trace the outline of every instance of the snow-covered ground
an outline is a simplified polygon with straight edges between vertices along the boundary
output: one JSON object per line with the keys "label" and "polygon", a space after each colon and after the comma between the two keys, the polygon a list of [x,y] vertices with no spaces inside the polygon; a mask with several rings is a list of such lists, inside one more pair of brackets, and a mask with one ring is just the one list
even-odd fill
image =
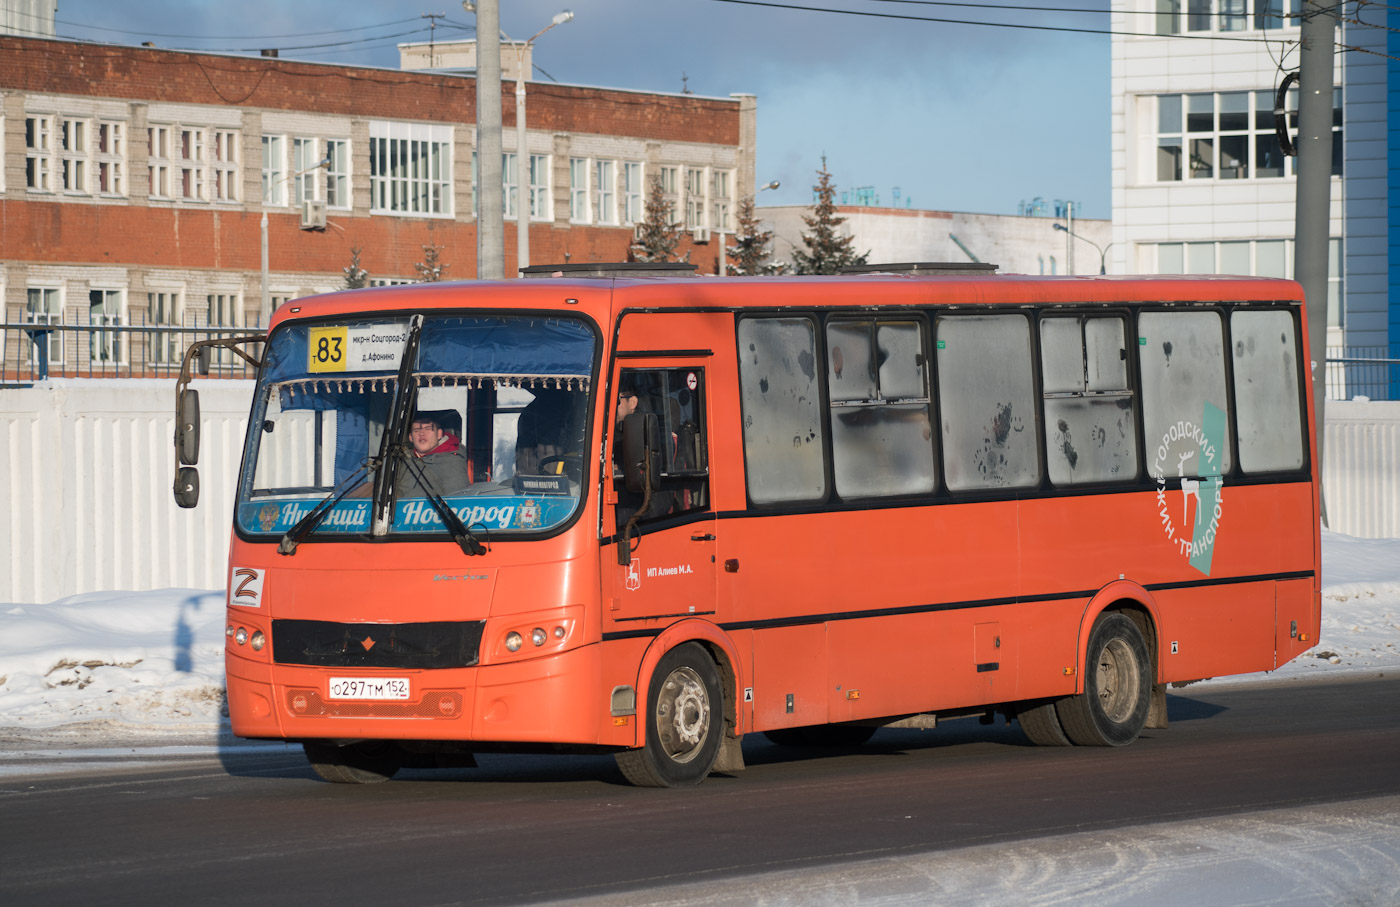
{"label": "snow-covered ground", "polygon": [[[0,604],[0,739],[29,748],[43,741],[66,748],[114,745],[137,740],[147,743],[213,744],[228,735],[223,696],[224,592],[175,589],[146,592],[112,592],[77,595],[44,605]],[[1309,653],[1270,674],[1218,680],[1335,676],[1400,666],[1400,539],[1357,539],[1328,532],[1323,537],[1323,622],[1320,643]]]}

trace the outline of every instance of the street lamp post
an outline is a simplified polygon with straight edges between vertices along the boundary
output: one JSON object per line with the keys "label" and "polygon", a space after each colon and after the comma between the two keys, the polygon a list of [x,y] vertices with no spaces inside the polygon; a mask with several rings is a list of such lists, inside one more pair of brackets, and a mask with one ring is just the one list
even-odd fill
{"label": "street lamp post", "polygon": [[550,23],[525,42],[514,45],[517,57],[516,88],[515,92],[516,110],[517,204],[517,249],[518,273],[530,265],[529,238],[530,204],[533,200],[529,179],[530,158],[526,138],[526,97],[524,63],[525,52],[539,37],[552,28],[571,20],[574,15],[572,11],[566,10],[555,15]]}
{"label": "street lamp post", "polygon": [[[260,308],[261,326],[265,328],[270,320],[271,312],[271,303],[269,279],[269,253],[267,208],[269,199],[264,197],[260,222],[261,284],[261,299]],[[309,167],[283,177],[271,184],[271,188],[274,192],[284,184],[314,170],[329,166],[331,161],[328,155]]]}
{"label": "street lamp post", "polygon": [[1106,252],[1114,243],[1112,242],[1101,248],[1098,244],[1076,233],[1064,225],[1059,223],[1052,224],[1054,230],[1065,232],[1071,237],[1088,243],[1092,246],[1099,252],[1101,261],[1100,274],[1105,276],[1106,272]]}

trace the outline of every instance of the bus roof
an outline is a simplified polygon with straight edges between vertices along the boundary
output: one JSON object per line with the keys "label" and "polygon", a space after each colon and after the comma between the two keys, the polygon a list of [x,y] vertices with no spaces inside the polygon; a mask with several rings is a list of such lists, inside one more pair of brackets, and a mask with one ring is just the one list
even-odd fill
{"label": "bus roof", "polygon": [[271,326],[289,318],[319,318],[363,312],[473,308],[583,312],[605,322],[609,310],[638,307],[744,309],[858,307],[893,305],[999,305],[1275,301],[1301,303],[1303,296],[1301,285],[1286,279],[1214,275],[1071,276],[874,274],[830,276],[736,277],[568,277],[521,280],[436,282],[345,291],[293,300],[276,310]]}

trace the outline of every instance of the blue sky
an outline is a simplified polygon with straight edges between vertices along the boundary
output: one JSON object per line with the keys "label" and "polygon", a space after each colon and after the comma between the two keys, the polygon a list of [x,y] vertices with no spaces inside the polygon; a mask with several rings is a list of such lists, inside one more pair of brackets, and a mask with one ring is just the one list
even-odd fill
{"label": "blue sky", "polygon": [[[764,193],[763,204],[807,204],[823,152],[839,190],[873,186],[881,204],[892,204],[894,186],[917,208],[1009,214],[1032,197],[1074,200],[1084,217],[1110,216],[1109,41],[1107,36],[895,20],[748,6],[710,0],[500,0],[502,29],[517,39],[528,38],[563,8],[572,8],[576,18],[544,35],[536,46],[535,63],[560,82],[663,91],[689,90],[722,97],[739,91],[759,96],[758,182],[781,180],[781,189]],[[425,13],[445,13],[445,23],[475,24],[458,0],[299,0],[218,0],[59,0],[58,35],[118,43],[217,49],[277,46],[286,58],[397,67],[396,42],[427,40]],[[809,0],[808,5],[905,15],[1087,28],[1108,28],[1107,0],[1056,0],[1061,6],[1103,11],[1039,13],[985,1],[984,9],[881,0]],[[291,50],[292,46],[373,38],[353,46]],[[441,24],[438,37],[469,36],[472,32]]]}

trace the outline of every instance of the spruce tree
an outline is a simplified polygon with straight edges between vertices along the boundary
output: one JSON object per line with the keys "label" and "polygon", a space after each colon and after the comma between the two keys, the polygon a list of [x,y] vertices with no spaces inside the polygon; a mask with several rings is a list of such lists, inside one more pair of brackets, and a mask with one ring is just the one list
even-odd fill
{"label": "spruce tree", "polygon": [[853,237],[839,235],[838,228],[847,220],[837,215],[835,203],[835,189],[823,155],[817,183],[813,188],[817,199],[810,215],[804,215],[803,219],[809,231],[801,235],[807,250],[794,249],[793,254],[795,269],[798,274],[837,274],[842,267],[866,263],[868,252],[857,255],[853,250]]}
{"label": "spruce tree", "polygon": [[756,212],[754,195],[749,195],[741,199],[736,212],[737,228],[734,238],[736,243],[726,249],[726,255],[731,263],[727,265],[727,274],[735,276],[754,276],[764,274],[781,273],[781,268],[769,263],[773,231],[762,230]]}
{"label": "spruce tree", "polygon": [[637,237],[629,249],[631,259],[638,262],[660,263],[673,261],[675,249],[679,242],[679,232],[671,217],[671,207],[665,197],[660,179],[652,178],[645,205],[644,217]]}
{"label": "spruce tree", "polygon": [[367,287],[369,283],[369,273],[360,266],[361,247],[351,247],[351,262],[349,266],[342,269],[344,274],[344,289],[357,289]]}
{"label": "spruce tree", "polygon": [[437,282],[442,280],[445,273],[450,266],[440,262],[440,252],[443,247],[435,244],[426,244],[422,246],[425,260],[414,265],[418,275],[418,282]]}

